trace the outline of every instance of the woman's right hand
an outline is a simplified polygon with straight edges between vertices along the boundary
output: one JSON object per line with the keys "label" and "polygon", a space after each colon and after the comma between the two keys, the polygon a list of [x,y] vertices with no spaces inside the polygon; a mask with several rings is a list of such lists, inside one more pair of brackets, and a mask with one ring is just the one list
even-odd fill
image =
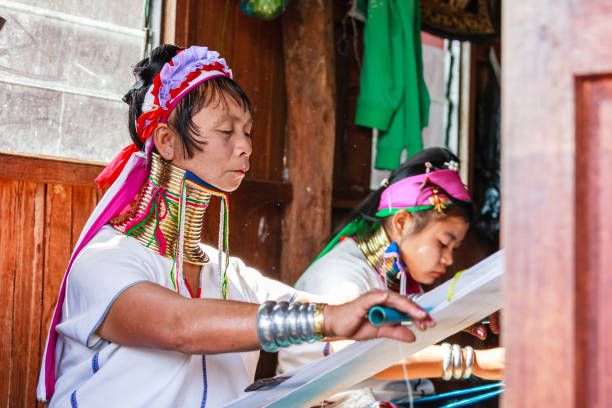
{"label": "woman's right hand", "polygon": [[505,365],[505,348],[501,347],[488,349],[479,349],[474,351],[474,363],[472,371],[474,375],[484,379],[493,380],[503,380]]}
{"label": "woman's right hand", "polygon": [[411,300],[396,293],[380,290],[371,290],[350,302],[339,305],[326,305],[324,312],[325,322],[324,330],[326,337],[338,337],[356,340],[362,340],[382,337],[386,337],[405,342],[411,342],[415,340],[413,332],[405,326],[397,325],[391,325],[373,326],[368,319],[368,313],[371,308],[378,305],[387,306],[408,314],[414,319],[414,326],[421,330],[432,327],[436,324],[428,314]]}

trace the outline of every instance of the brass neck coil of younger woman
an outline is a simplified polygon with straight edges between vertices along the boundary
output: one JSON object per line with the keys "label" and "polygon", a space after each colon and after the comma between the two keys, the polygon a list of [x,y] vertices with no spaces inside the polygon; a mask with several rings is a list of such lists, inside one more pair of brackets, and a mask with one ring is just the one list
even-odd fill
{"label": "brass neck coil of younger woman", "polygon": [[[152,153],[150,174],[135,202],[132,203],[132,211],[126,214],[115,217],[110,223],[115,229],[123,234],[128,234],[127,228],[132,220],[136,218],[149,208],[150,203],[157,187],[163,187],[164,198],[156,201],[160,203],[158,212],[166,215],[162,217],[150,216],[145,222],[144,226],[130,235],[138,240],[141,244],[159,254],[160,245],[155,236],[155,231],[158,227],[163,233],[166,243],[166,248],[162,255],[167,258],[174,259],[179,225],[179,208],[178,204],[181,193],[181,185],[185,171],[171,164],[156,153]],[[184,230],[183,261],[199,265],[209,262],[208,258],[200,246],[205,211],[210,200],[211,194],[187,183],[186,188]]]}
{"label": "brass neck coil of younger woman", "polygon": [[[384,226],[380,225],[370,237],[367,239],[364,233],[358,234],[354,238],[358,246],[363,253],[371,267],[378,272],[378,266],[385,251],[391,243],[385,231]],[[388,289],[395,292],[399,292],[400,288],[400,277],[392,271],[380,271],[385,274],[385,281]]]}
{"label": "brass neck coil of younger woman", "polygon": [[383,225],[379,225],[374,232],[368,238],[365,233],[358,233],[354,238],[355,242],[366,258],[366,259],[372,268],[377,269],[378,264],[385,250],[390,244],[390,242]]}

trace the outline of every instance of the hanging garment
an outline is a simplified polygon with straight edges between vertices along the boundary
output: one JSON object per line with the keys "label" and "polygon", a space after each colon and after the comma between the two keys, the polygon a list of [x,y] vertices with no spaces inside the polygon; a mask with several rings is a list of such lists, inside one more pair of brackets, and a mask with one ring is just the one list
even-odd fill
{"label": "hanging garment", "polygon": [[474,221],[474,225],[478,231],[494,244],[499,243],[500,218],[501,206],[500,169],[500,131],[501,109],[500,86],[492,66],[489,65],[486,85],[482,95],[478,96],[476,111],[475,146],[474,164],[475,170],[475,201],[480,209],[479,213]]}
{"label": "hanging garment", "polygon": [[428,124],[430,99],[423,76],[423,68],[420,29],[420,8],[418,0],[370,0],[367,9],[367,18],[364,35],[364,63],[361,75],[360,92],[357,105],[356,124],[379,129],[380,133],[377,145],[376,168],[393,170],[399,165],[402,149],[407,148],[407,158],[422,150],[421,129]]}

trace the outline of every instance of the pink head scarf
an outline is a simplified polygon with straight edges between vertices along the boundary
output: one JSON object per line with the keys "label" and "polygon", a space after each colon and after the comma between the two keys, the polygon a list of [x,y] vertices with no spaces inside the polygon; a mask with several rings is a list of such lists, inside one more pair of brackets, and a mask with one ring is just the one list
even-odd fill
{"label": "pink head scarf", "polygon": [[[453,201],[446,195],[448,194],[457,200],[466,201],[470,201],[471,199],[460,178],[458,172],[448,169],[442,169],[402,179],[390,185],[382,192],[378,208],[377,216],[383,217],[401,209],[412,211],[434,208],[440,210]],[[437,186],[444,190],[443,193]]]}

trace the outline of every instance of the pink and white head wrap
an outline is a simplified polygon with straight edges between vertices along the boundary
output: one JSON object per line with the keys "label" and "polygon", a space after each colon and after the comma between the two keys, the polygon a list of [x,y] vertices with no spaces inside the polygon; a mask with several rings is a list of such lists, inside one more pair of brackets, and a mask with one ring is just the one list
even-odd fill
{"label": "pink and white head wrap", "polygon": [[[146,145],[158,124],[167,122],[170,115],[182,97],[206,80],[221,76],[233,78],[232,73],[225,61],[216,51],[210,51],[207,47],[194,46],[180,51],[169,62],[164,65],[160,72],[154,79],[145,96],[142,106],[142,114],[138,117],[137,128],[137,133],[141,142]],[[117,178],[130,157],[139,150],[135,144],[131,144],[123,149],[111,162],[96,179],[99,188],[105,185],[111,185]],[[145,150],[148,155],[153,146],[150,142]]]}

